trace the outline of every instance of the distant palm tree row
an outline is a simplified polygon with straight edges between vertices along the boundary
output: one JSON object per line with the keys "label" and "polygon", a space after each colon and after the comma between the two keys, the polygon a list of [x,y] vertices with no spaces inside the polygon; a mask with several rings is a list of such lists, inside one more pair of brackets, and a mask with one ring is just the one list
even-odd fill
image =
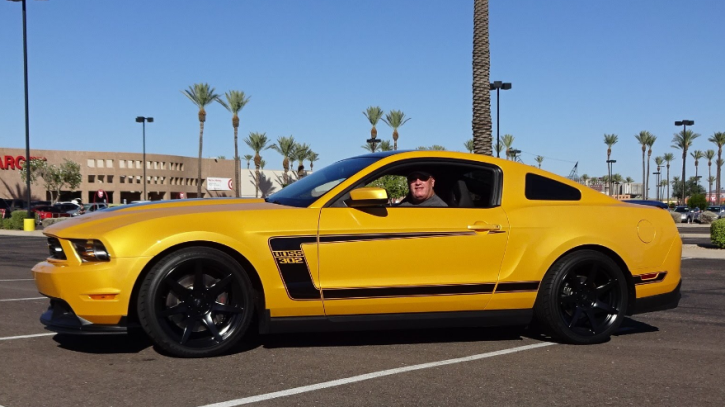
{"label": "distant palm tree row", "polygon": [[[695,150],[690,152],[690,156],[694,159],[695,169],[695,181],[697,185],[699,178],[699,161],[705,157],[708,161],[708,193],[712,196],[712,186],[714,182],[718,199],[722,186],[722,180],[721,176],[723,164],[722,149],[725,144],[725,132],[716,132],[707,140],[717,146],[717,153],[714,150]],[[679,198],[683,203],[686,193],[685,181],[686,177],[686,166],[688,151],[692,148],[694,140],[701,136],[691,130],[683,130],[674,134],[671,147],[681,151],[682,163],[682,173],[679,179],[682,184]],[[643,199],[649,199],[649,185],[650,163],[653,146],[657,140],[656,136],[647,131],[642,131],[634,136],[637,141],[641,146],[642,152],[642,169]],[[667,170],[666,179],[657,186],[667,185],[667,197],[670,198],[670,164],[674,159],[674,154],[666,153],[659,157],[655,157],[658,173],[664,164]],[[604,134],[604,142],[608,147],[606,160],[610,161],[612,146],[618,142],[618,136],[613,134]],[[716,167],[716,176],[712,177],[712,162],[717,154]]]}
{"label": "distant palm tree row", "polygon": [[[200,125],[199,142],[199,154],[197,196],[201,198],[202,180],[201,170],[202,166],[203,134],[206,112],[205,108],[213,102],[218,102],[232,114],[232,123],[234,131],[235,193],[237,197],[241,197],[241,187],[240,183],[241,173],[241,162],[238,150],[239,113],[251,99],[242,91],[232,90],[225,93],[225,100],[215,93],[215,89],[211,87],[206,83],[198,83],[181,92],[186,96],[199,108],[198,117]],[[283,163],[284,173],[283,182],[285,186],[291,182],[288,174],[290,161],[298,161],[298,166],[295,179],[304,176],[304,160],[310,161],[310,170],[312,170],[314,162],[319,160],[319,155],[311,150],[310,145],[297,143],[292,136],[286,137],[279,137],[276,144],[269,144],[266,133],[250,132],[248,137],[244,139],[245,144],[254,151],[255,155],[245,155],[244,158],[247,162],[248,170],[252,159],[255,165],[255,196],[259,196],[260,170],[264,168],[265,163],[260,154],[261,150],[272,149],[284,157]]]}

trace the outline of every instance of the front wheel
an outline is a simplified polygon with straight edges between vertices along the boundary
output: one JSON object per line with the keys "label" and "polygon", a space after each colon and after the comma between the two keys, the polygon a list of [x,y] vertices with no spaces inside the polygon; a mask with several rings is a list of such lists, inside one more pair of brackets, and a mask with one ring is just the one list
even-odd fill
{"label": "front wheel", "polygon": [[253,310],[252,289],[248,276],[235,260],[219,250],[203,247],[184,249],[171,253],[154,266],[142,283],[138,298],[138,311],[140,323],[153,342],[162,349],[173,355],[183,357],[208,357],[226,352],[243,337],[250,324]]}
{"label": "front wheel", "polygon": [[581,250],[565,256],[555,262],[544,278],[535,305],[535,314],[538,321],[554,336],[566,342],[574,344],[590,344],[604,342],[617,330],[625,317],[628,301],[628,290],[624,275],[619,266],[609,257],[599,252],[591,250]]}

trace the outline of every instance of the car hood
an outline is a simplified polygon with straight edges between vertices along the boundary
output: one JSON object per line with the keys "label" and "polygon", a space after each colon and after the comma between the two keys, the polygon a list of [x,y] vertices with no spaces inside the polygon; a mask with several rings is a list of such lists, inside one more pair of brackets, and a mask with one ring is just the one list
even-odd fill
{"label": "car hood", "polygon": [[151,222],[166,218],[177,217],[181,218],[196,215],[202,215],[216,218],[230,212],[238,213],[252,211],[280,210],[291,207],[275,204],[267,203],[262,199],[231,198],[233,199],[196,199],[174,200],[120,206],[102,210],[65,220],[43,229],[45,235],[69,238],[85,238],[98,235],[135,224]]}

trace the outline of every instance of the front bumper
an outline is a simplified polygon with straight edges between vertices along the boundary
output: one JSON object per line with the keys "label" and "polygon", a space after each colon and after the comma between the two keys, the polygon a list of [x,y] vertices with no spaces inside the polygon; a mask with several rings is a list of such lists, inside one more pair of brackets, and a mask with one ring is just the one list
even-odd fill
{"label": "front bumper", "polygon": [[126,334],[129,328],[136,328],[136,326],[130,326],[126,324],[126,317],[122,318],[118,325],[102,325],[94,324],[76,315],[68,304],[63,300],[51,298],[49,308],[40,316],[40,322],[44,324],[46,329],[55,332],[60,333],[82,335],[111,334]]}

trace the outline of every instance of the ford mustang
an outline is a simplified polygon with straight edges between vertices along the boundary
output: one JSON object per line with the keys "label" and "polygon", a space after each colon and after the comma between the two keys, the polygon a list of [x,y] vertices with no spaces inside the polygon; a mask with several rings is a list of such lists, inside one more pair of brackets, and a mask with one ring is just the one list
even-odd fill
{"label": "ford mustang", "polygon": [[[188,199],[119,206],[61,222],[44,229],[51,255],[32,269],[39,292],[50,298],[50,306],[40,319],[51,332],[78,334],[144,332],[160,350],[181,357],[204,357],[226,353],[252,329],[262,332],[398,328],[410,326],[477,326],[526,325],[535,320],[553,339],[578,345],[606,342],[628,315],[677,307],[680,296],[681,238],[667,210],[620,202],[576,182],[527,165],[480,155],[438,151],[394,151],[347,158],[302,178],[264,199]],[[442,205],[399,204],[409,198],[420,179],[430,184]]]}

